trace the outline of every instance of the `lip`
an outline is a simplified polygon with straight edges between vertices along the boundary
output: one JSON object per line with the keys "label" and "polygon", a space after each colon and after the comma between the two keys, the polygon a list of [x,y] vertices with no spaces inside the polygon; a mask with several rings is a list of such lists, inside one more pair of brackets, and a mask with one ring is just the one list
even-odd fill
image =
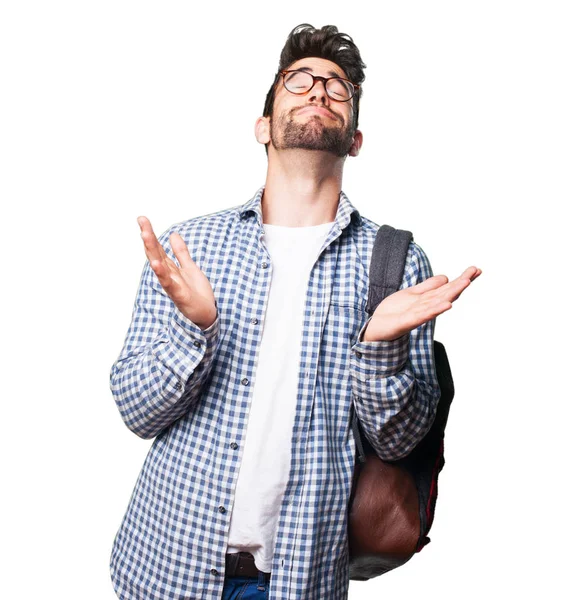
{"label": "lip", "polygon": [[332,119],[336,119],[332,112],[322,107],[312,106],[307,106],[298,111],[298,115],[307,112],[314,112],[318,114],[321,114],[328,117]]}

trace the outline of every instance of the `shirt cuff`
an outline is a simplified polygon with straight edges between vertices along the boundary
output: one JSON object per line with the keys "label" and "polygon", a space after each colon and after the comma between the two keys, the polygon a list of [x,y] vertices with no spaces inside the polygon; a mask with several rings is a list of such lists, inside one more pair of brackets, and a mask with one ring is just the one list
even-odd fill
{"label": "shirt cuff", "polygon": [[203,330],[196,324],[188,318],[175,306],[173,309],[173,314],[172,318],[174,325],[175,340],[183,344],[188,342],[188,336],[203,342],[205,337],[208,345],[212,340],[216,338],[219,332],[220,322],[220,315],[217,308],[216,317],[213,323],[207,328]]}
{"label": "shirt cuff", "polygon": [[376,341],[362,341],[363,334],[372,317],[369,317],[362,327],[357,338],[357,342],[352,347],[351,361],[354,374],[360,379],[368,379],[394,375],[404,368],[408,359],[410,343],[410,332],[396,339],[389,341],[384,340]]}

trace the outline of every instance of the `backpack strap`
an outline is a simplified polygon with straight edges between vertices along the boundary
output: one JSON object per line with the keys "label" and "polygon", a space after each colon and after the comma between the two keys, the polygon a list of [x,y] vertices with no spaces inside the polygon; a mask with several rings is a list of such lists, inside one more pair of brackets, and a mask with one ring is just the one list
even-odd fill
{"label": "backpack strap", "polygon": [[385,224],[380,227],[377,233],[373,249],[369,272],[369,291],[366,309],[371,317],[380,302],[386,297],[399,290],[401,286],[410,242],[414,238],[410,231],[397,229]]}
{"label": "backpack strap", "polygon": [[[368,297],[366,309],[370,317],[384,298],[399,290],[401,286],[410,242],[414,237],[410,231],[397,229],[385,224],[378,229],[374,243],[369,271],[369,284]],[[359,429],[359,424],[356,412],[353,407],[352,425],[357,449],[357,458],[362,465],[365,461],[365,452]]]}

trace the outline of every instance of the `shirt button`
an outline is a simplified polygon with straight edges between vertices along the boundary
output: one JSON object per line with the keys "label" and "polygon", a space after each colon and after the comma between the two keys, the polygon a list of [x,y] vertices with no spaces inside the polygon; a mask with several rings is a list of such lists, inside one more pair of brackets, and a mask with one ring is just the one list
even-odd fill
{"label": "shirt button", "polygon": [[238,448],[238,444],[236,442],[232,442],[230,445],[230,446],[232,449],[236,449]]}
{"label": "shirt button", "polygon": [[225,513],[226,511],[226,510],[224,506],[220,506],[218,510],[220,511],[218,512]]}
{"label": "shirt button", "polygon": [[251,321],[251,323],[256,324],[258,324],[258,320],[257,318],[253,318]]}
{"label": "shirt button", "polygon": [[178,381],[175,385],[176,389],[180,390],[182,388],[182,384],[179,382]]}
{"label": "shirt button", "polygon": [[201,346],[201,342],[199,341],[194,341],[193,344],[195,347],[200,348]]}
{"label": "shirt button", "polygon": [[241,381],[242,384],[247,385],[249,384],[249,380],[247,378],[243,378]]}
{"label": "shirt button", "polygon": [[266,262],[262,262],[262,268],[266,269],[268,267],[268,263]]}
{"label": "shirt button", "polygon": [[357,358],[360,358],[358,359],[362,358],[362,353],[357,351],[356,354]]}
{"label": "shirt button", "polygon": [[214,568],[210,570],[211,574],[216,575],[218,575],[218,570]]}

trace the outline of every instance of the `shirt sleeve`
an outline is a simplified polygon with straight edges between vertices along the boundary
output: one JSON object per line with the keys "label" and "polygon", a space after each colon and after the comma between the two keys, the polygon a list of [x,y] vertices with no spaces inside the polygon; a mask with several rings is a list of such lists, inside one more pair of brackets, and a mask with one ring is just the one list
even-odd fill
{"label": "shirt sleeve", "polygon": [[[356,341],[351,350],[351,383],[355,410],[365,436],[381,460],[396,460],[409,454],[429,430],[435,418],[440,392],[435,368],[433,342],[435,318],[395,340],[389,341],[362,341],[363,334],[371,318],[370,316],[361,329]],[[432,270],[427,257],[419,245],[412,241],[409,245],[401,289],[415,285],[432,276]]]}
{"label": "shirt sleeve", "polygon": [[[164,290],[147,260],[144,266],[135,302],[130,325],[120,355],[112,366],[110,376],[110,388],[123,421],[129,429],[143,439],[150,439],[191,409],[198,400],[202,387],[209,375],[218,349],[220,339],[219,332],[220,322],[218,310],[215,321],[204,331],[181,313]],[[172,228],[161,235],[158,239],[168,256],[177,263],[169,241]]]}

